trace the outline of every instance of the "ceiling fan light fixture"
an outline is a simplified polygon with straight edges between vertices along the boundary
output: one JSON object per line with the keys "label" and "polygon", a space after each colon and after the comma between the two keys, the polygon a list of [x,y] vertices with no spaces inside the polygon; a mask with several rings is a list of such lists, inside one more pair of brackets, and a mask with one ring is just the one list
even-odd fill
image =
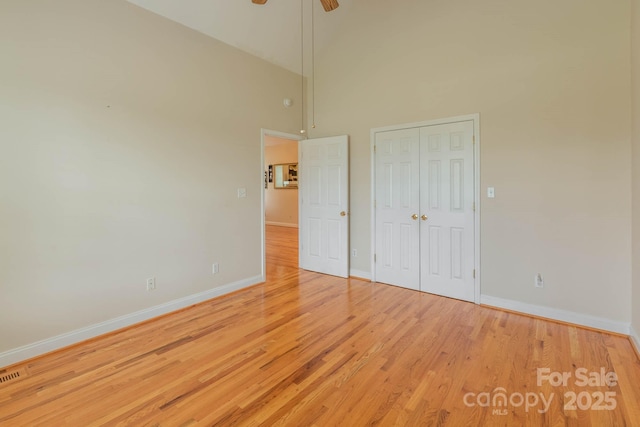
{"label": "ceiling fan light fixture", "polygon": [[[338,8],[339,4],[337,0],[320,0],[322,4],[325,11],[328,12],[332,11]],[[252,3],[255,4],[262,5],[266,4],[267,0],[252,0]]]}
{"label": "ceiling fan light fixture", "polygon": [[338,8],[339,4],[337,0],[320,0],[322,4],[325,11],[329,12]]}

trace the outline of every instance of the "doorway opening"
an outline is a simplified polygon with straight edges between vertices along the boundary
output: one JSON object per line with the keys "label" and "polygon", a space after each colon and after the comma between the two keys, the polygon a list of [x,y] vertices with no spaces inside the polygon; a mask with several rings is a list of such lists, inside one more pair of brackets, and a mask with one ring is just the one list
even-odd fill
{"label": "doorway opening", "polygon": [[267,265],[288,268],[298,268],[298,242],[299,200],[297,183],[298,145],[302,136],[263,129],[261,137],[261,161],[263,173],[262,210],[262,275],[265,280],[268,274]]}
{"label": "doorway opening", "polygon": [[265,192],[265,225],[270,226],[275,226],[293,228],[298,228],[298,195],[297,176],[298,154],[298,141],[267,135],[264,140],[264,168],[266,173]]}

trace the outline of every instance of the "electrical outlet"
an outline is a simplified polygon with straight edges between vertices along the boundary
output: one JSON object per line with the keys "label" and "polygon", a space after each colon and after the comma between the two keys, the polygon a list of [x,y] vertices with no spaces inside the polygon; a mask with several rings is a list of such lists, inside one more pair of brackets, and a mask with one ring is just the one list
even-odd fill
{"label": "electrical outlet", "polygon": [[148,278],[146,282],[146,287],[147,291],[151,291],[156,289],[155,277],[150,277],[152,278]]}
{"label": "electrical outlet", "polygon": [[219,273],[219,264],[217,263],[213,263],[212,266],[212,274],[214,274],[214,275]]}
{"label": "electrical outlet", "polygon": [[543,288],[544,286],[544,281],[541,273],[537,273],[535,277],[535,287],[539,288]]}
{"label": "electrical outlet", "polygon": [[357,254],[357,249],[352,249],[352,255],[355,259],[358,255]]}

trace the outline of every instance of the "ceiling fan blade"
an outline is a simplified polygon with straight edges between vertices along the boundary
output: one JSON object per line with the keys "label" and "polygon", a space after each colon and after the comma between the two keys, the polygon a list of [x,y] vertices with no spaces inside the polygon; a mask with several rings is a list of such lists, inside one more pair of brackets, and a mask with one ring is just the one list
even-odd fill
{"label": "ceiling fan blade", "polygon": [[328,12],[334,10],[339,7],[338,1],[336,0],[320,0],[322,4],[325,11]]}
{"label": "ceiling fan blade", "polygon": [[261,5],[265,4],[267,0],[252,0],[252,3],[256,4],[260,4]]}

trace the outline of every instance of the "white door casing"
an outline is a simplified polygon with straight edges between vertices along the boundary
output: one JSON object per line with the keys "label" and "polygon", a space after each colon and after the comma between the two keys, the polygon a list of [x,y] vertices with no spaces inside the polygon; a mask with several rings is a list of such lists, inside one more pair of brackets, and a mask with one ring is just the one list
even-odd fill
{"label": "white door casing", "polygon": [[298,141],[299,145],[302,138],[300,134],[289,134],[287,133],[263,128],[261,131],[261,144],[260,167],[260,186],[261,190],[260,194],[261,216],[260,222],[261,234],[261,275],[262,281],[266,281],[266,241],[265,228],[266,224],[265,211],[265,190],[262,172],[265,167],[265,155],[266,137],[272,137],[286,139],[293,141]]}
{"label": "white door casing", "polygon": [[479,239],[477,232],[476,200],[478,195],[476,160],[475,134],[478,124],[476,116],[416,124],[372,131],[374,150],[373,173],[374,177],[373,244],[374,255],[373,280],[468,301],[478,301],[479,290],[477,268]]}
{"label": "white door casing", "polygon": [[341,136],[306,140],[300,143],[299,178],[300,214],[299,226],[300,258],[300,268],[336,276],[349,277],[349,162],[348,135]]}

